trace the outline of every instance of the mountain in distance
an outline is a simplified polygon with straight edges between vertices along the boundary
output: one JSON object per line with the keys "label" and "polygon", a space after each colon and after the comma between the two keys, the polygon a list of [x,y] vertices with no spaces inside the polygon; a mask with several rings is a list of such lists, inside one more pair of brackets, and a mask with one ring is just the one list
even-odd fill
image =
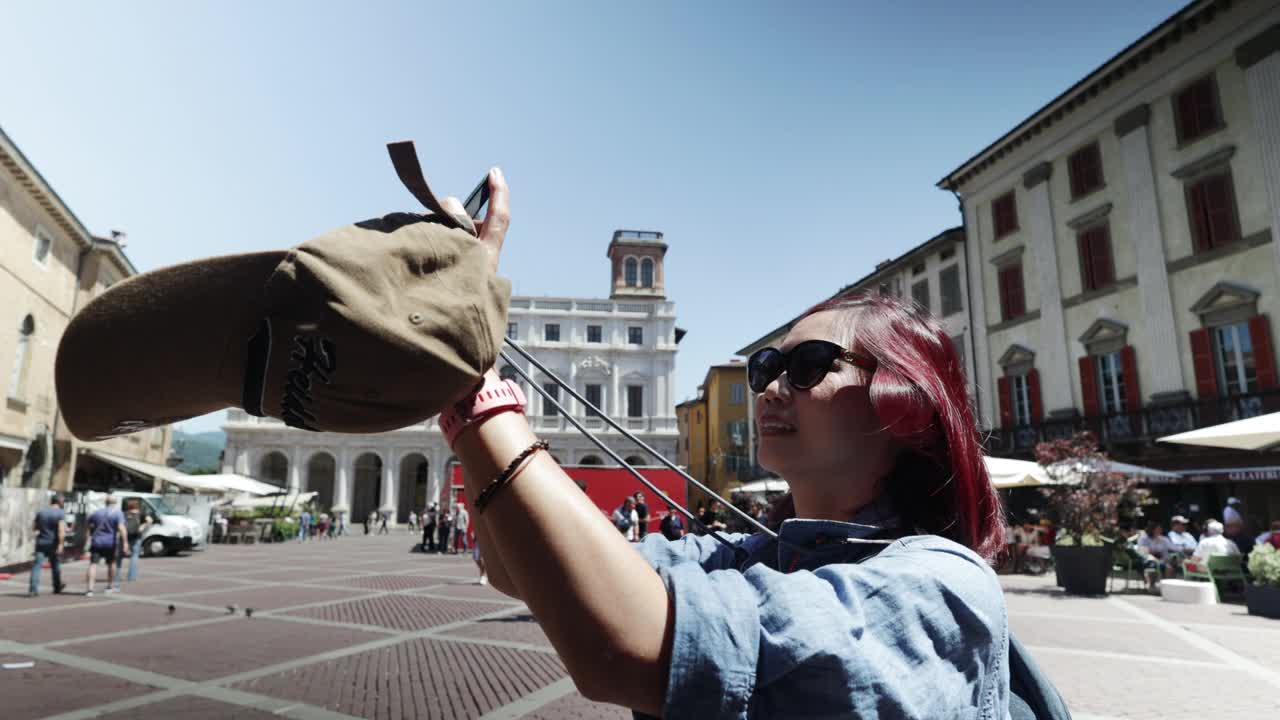
{"label": "mountain in distance", "polygon": [[182,472],[190,474],[207,474],[220,472],[220,456],[226,444],[226,434],[219,430],[196,433],[190,433],[174,430],[172,449],[183,457],[183,462],[176,468]]}

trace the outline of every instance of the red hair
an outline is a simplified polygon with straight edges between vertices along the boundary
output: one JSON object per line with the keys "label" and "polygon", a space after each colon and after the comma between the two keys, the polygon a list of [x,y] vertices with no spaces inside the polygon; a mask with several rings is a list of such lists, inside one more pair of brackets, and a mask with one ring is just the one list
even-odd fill
{"label": "red hair", "polygon": [[[986,471],[974,413],[967,394],[963,364],[947,331],[935,317],[919,307],[884,294],[858,294],[826,301],[805,312],[802,317],[825,311],[837,311],[843,316],[836,326],[844,332],[843,344],[878,361],[869,385],[870,401],[883,427],[903,448],[894,467],[886,477],[884,491],[891,495],[906,527],[946,537],[966,546],[990,561],[1004,547],[1004,526],[999,497]],[[774,522],[795,515],[790,493],[775,506]]]}

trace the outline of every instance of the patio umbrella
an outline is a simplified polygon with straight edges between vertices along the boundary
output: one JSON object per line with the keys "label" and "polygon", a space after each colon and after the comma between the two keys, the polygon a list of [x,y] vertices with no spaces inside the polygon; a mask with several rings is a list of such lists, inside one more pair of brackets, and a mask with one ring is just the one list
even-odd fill
{"label": "patio umbrella", "polygon": [[1250,418],[1202,428],[1186,432],[1159,438],[1159,442],[1164,442],[1245,450],[1267,450],[1280,444],[1280,412]]}
{"label": "patio umbrella", "polygon": [[1051,484],[1055,484],[1055,480],[1038,464],[1034,462],[1004,458],[984,456],[984,463],[994,486],[1001,489],[1016,487],[1033,487]]}
{"label": "patio umbrella", "polygon": [[732,489],[732,494],[761,494],[779,492],[787,492],[789,489],[789,484],[784,480],[780,478],[767,478],[765,479],[747,483]]}

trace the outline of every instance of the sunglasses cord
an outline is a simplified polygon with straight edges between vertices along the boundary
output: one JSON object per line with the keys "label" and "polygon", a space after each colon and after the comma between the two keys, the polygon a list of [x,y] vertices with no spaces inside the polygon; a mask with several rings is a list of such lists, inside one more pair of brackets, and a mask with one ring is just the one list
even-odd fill
{"label": "sunglasses cord", "polygon": [[[782,540],[778,534],[744,512],[693,477],[625,429],[579,394],[569,385],[512,339],[504,337],[504,342],[510,346],[586,408],[668,468],[699,489],[717,499],[731,511],[781,546],[801,555],[815,554],[818,550],[803,547]],[[747,552],[701,522],[692,512],[669,497],[570,415],[556,399],[539,384],[504,351],[500,351],[501,358],[539,394],[564,416],[567,421],[597,447],[654,493],[670,507],[677,509],[697,528],[702,530],[734,552],[740,566],[746,558]]]}

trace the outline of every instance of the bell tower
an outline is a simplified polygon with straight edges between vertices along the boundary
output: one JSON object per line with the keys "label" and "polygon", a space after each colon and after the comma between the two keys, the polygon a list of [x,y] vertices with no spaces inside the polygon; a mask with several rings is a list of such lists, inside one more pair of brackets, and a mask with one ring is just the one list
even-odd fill
{"label": "bell tower", "polygon": [[665,300],[663,260],[668,246],[663,240],[663,233],[655,231],[623,230],[615,230],[606,254],[611,261],[612,276],[610,298],[616,300]]}

